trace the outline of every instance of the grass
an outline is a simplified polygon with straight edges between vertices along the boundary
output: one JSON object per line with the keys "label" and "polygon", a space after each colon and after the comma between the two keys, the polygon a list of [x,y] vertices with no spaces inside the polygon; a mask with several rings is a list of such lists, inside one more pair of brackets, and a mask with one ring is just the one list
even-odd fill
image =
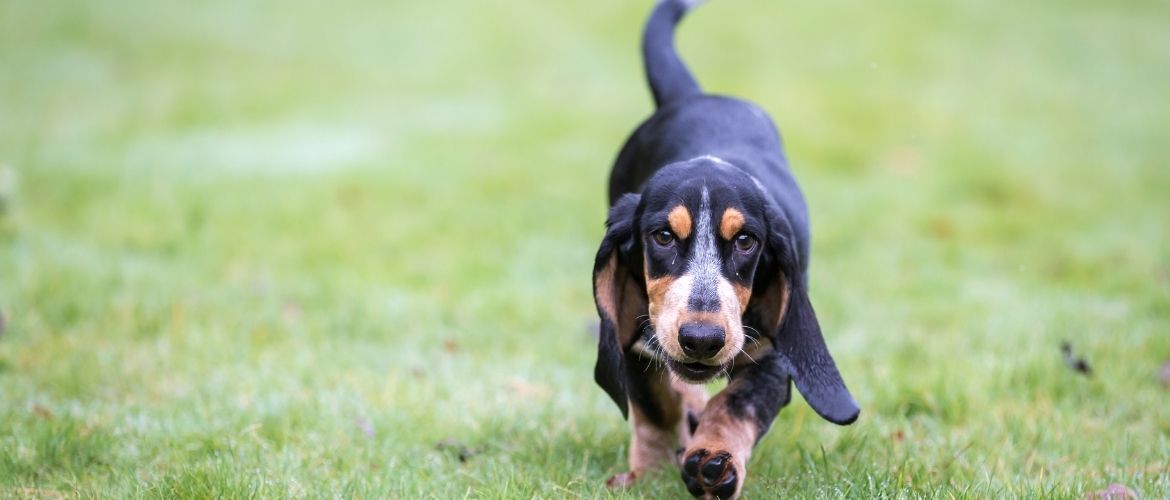
{"label": "grass", "polygon": [[[617,411],[591,380],[594,312],[588,275],[602,227],[606,170],[625,134],[650,111],[635,45],[649,2],[395,2],[211,1],[189,6],[134,0],[0,1],[0,311],[8,324],[0,337],[0,497],[676,497],[686,494],[674,471],[650,477],[628,492],[607,492],[602,483],[624,467],[628,432]],[[799,398],[784,410],[750,462],[747,497],[1082,497],[1116,481],[1149,498],[1170,497],[1170,392],[1155,375],[1170,355],[1170,152],[1165,92],[1170,86],[1170,7],[1158,1],[906,2],[878,6],[853,0],[771,3],[713,0],[685,23],[679,45],[706,88],[757,100],[776,118],[811,205],[814,227],[813,298],[835,356],[864,413],[846,429],[822,422]],[[1095,376],[1080,377],[1063,365],[1058,347],[1065,339],[1091,362]]]}

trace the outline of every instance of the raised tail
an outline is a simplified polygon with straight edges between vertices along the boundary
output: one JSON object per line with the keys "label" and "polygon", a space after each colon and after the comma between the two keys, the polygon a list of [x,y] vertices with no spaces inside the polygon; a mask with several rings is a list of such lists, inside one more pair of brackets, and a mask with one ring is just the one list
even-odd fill
{"label": "raised tail", "polygon": [[674,45],[674,28],[688,11],[704,0],[660,0],[650,15],[645,26],[642,43],[643,57],[647,77],[656,105],[660,108],[679,98],[702,92],[696,80],[678,55]]}

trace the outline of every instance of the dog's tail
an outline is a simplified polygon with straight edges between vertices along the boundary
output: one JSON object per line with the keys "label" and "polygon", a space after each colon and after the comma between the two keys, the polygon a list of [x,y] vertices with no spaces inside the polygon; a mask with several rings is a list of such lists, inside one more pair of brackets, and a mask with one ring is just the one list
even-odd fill
{"label": "dog's tail", "polygon": [[698,83],[678,55],[674,45],[674,28],[687,12],[704,0],[659,0],[646,23],[642,43],[643,56],[646,74],[656,105],[660,108],[681,97],[701,93]]}

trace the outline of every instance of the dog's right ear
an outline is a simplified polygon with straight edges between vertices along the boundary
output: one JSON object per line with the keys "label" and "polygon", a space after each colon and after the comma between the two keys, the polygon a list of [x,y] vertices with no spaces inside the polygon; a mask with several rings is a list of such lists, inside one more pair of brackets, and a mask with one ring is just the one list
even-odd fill
{"label": "dog's right ear", "polygon": [[625,353],[636,339],[638,318],[647,314],[647,298],[641,273],[642,259],[636,234],[636,218],[640,195],[628,194],[618,200],[611,208],[607,221],[607,231],[597,252],[593,274],[594,296],[600,320],[600,328],[598,344],[598,356],[595,368],[595,380],[608,394],[619,407],[624,417],[628,417]]}

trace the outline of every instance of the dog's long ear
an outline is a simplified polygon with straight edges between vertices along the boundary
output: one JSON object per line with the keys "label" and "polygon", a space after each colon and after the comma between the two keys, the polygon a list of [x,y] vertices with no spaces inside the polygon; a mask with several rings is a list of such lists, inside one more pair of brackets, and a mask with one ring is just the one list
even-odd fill
{"label": "dog's long ear", "polygon": [[848,390],[825,343],[813,308],[808,296],[805,268],[787,220],[780,214],[771,210],[769,224],[768,247],[770,266],[777,274],[762,291],[761,298],[773,305],[764,308],[766,321],[774,321],[775,347],[798,389],[813,409],[826,420],[841,425],[848,425],[857,419],[860,409]]}
{"label": "dog's long ear", "polygon": [[647,299],[641,275],[642,257],[637,249],[636,222],[636,210],[640,199],[639,195],[627,194],[616,202],[611,209],[607,222],[607,231],[602,241],[596,257],[593,275],[595,303],[600,317],[600,330],[598,344],[598,356],[595,368],[595,380],[608,394],[622,411],[623,417],[628,416],[625,352],[635,340],[639,316],[647,314]]}

